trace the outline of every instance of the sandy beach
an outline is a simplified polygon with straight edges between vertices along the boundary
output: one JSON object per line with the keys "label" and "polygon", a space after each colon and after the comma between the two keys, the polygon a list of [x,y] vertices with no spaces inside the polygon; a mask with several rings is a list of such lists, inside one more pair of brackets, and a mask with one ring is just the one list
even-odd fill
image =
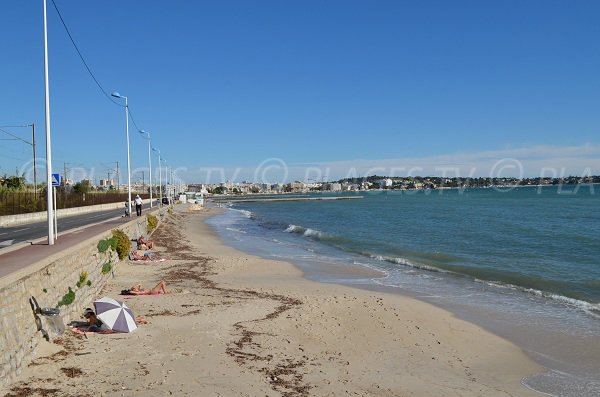
{"label": "sandy beach", "polygon": [[[149,321],[130,334],[78,335],[68,331],[52,343],[46,343],[39,356],[14,385],[0,394],[8,396],[159,396],[163,395],[194,396],[540,396],[521,385],[521,378],[544,370],[513,344],[432,305],[401,296],[309,281],[290,263],[253,257],[225,245],[203,221],[220,209],[212,208],[192,213],[178,206],[178,210],[153,235],[159,255],[169,259],[160,263],[120,262],[117,276],[105,287],[104,295],[125,300],[137,315],[143,315]],[[172,293],[158,296],[117,297],[120,291],[138,283],[150,287],[164,279]]]}

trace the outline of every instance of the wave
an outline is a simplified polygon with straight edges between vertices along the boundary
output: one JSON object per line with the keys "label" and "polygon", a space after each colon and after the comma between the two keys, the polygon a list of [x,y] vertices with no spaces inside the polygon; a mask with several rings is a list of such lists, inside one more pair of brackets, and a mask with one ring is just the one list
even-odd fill
{"label": "wave", "polygon": [[370,252],[360,252],[361,255],[369,257],[376,260],[411,267],[416,269],[439,273],[444,273],[451,274],[459,275],[461,274],[452,271],[429,265],[427,265],[411,261],[409,259],[400,257],[392,257],[369,253]]}
{"label": "wave", "polygon": [[230,206],[229,210],[235,211],[240,213],[245,217],[249,219],[252,219],[253,217],[253,215],[251,211],[241,209],[231,208]]}
{"label": "wave", "polygon": [[528,287],[515,285],[508,282],[487,280],[483,280],[472,274],[422,263],[404,257],[392,256],[387,256],[366,251],[355,250],[351,241],[346,241],[347,244],[335,244],[342,242],[343,238],[334,236],[315,229],[308,228],[298,225],[290,224],[284,232],[298,234],[313,239],[331,243],[339,248],[374,260],[412,268],[419,271],[431,272],[469,279],[475,282],[484,283],[489,286],[497,288],[514,290],[533,295],[575,308],[579,309],[596,318],[600,318],[600,303],[593,303],[569,297],[555,293]]}
{"label": "wave", "polygon": [[227,227],[226,226],[226,230],[227,230],[239,233],[246,234],[247,234],[247,232],[237,228]]}
{"label": "wave", "polygon": [[568,306],[582,310],[593,317],[600,319],[600,303],[593,303],[574,298],[569,297],[562,295],[533,288],[529,288],[507,283],[496,281],[491,281],[481,280],[477,278],[473,281],[485,284],[492,287],[504,289],[510,289],[553,301]]}
{"label": "wave", "polygon": [[369,254],[370,257],[377,260],[397,264],[431,272],[443,273],[451,275],[470,278],[476,282],[483,283],[489,286],[502,289],[509,289],[521,292],[557,302],[565,305],[579,309],[596,318],[600,319],[600,303],[593,303],[577,299],[554,293],[526,287],[518,286],[513,284],[497,281],[482,280],[468,275],[432,266],[412,262],[405,258],[386,257],[381,255],[377,255]]}
{"label": "wave", "polygon": [[315,229],[307,228],[293,224],[288,226],[284,231],[288,233],[292,233],[301,234],[306,237],[310,237],[318,240],[331,239],[335,239],[336,237]]}

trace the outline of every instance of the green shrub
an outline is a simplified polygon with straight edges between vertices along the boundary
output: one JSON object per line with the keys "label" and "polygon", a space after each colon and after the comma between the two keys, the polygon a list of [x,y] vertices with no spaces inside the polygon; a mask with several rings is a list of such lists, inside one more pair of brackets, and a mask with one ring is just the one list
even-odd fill
{"label": "green shrub", "polygon": [[146,215],[147,221],[147,229],[148,233],[150,233],[155,230],[158,224],[158,220],[157,217],[152,214],[148,214]]}
{"label": "green shrub", "polygon": [[86,284],[87,286],[91,286],[92,284],[91,280],[88,280]]}
{"label": "green shrub", "polygon": [[171,215],[172,215],[173,211],[173,206],[169,206],[168,210],[168,214]]}
{"label": "green shrub", "polygon": [[112,269],[112,264],[111,262],[107,262],[103,264],[102,269],[102,274],[106,274],[110,272]]}
{"label": "green shrub", "polygon": [[81,288],[81,286],[85,285],[88,278],[88,274],[86,271],[82,271],[80,274],[79,280],[76,284],[77,288]]}
{"label": "green shrub", "polygon": [[111,239],[102,239],[104,240],[100,240],[97,246],[99,252],[102,253],[106,252],[111,246]]}
{"label": "green shrub", "polygon": [[115,236],[113,236],[109,241],[111,247],[116,253],[117,249],[118,243],[118,238]]}
{"label": "green shrub", "polygon": [[58,303],[57,307],[64,306],[71,304],[75,299],[75,292],[69,287],[67,292]]}
{"label": "green shrub", "polygon": [[131,247],[131,242],[129,238],[122,230],[118,229],[112,230],[113,238],[115,241],[116,249],[115,249],[117,253],[120,260],[122,260],[128,257]]}

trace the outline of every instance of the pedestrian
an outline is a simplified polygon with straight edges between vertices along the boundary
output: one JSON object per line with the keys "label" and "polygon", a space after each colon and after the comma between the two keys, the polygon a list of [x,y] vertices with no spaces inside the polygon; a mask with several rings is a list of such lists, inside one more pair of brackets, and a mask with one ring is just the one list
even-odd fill
{"label": "pedestrian", "polygon": [[142,206],[143,202],[139,195],[136,195],[136,197],[134,201],[135,203],[136,208],[136,212],[137,216],[141,216],[142,212]]}

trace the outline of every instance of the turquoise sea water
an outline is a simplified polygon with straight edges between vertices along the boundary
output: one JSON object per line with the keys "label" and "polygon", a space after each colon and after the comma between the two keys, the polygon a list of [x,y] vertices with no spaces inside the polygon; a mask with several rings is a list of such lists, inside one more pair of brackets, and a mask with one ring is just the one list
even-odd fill
{"label": "turquoise sea water", "polygon": [[[263,256],[292,260],[305,270],[308,277],[329,281],[383,287],[414,296],[446,308],[469,320],[474,321],[514,341],[533,357],[551,370],[547,374],[526,380],[528,386],[552,395],[571,396],[600,395],[600,343],[600,186],[582,185],[566,187],[524,187],[504,190],[496,189],[361,192],[362,200],[237,203],[226,214],[211,221],[224,238],[239,248]],[[344,279],[343,271],[336,275],[323,271],[334,265],[337,270],[341,266],[362,266],[382,271],[385,276],[362,280]]]}

